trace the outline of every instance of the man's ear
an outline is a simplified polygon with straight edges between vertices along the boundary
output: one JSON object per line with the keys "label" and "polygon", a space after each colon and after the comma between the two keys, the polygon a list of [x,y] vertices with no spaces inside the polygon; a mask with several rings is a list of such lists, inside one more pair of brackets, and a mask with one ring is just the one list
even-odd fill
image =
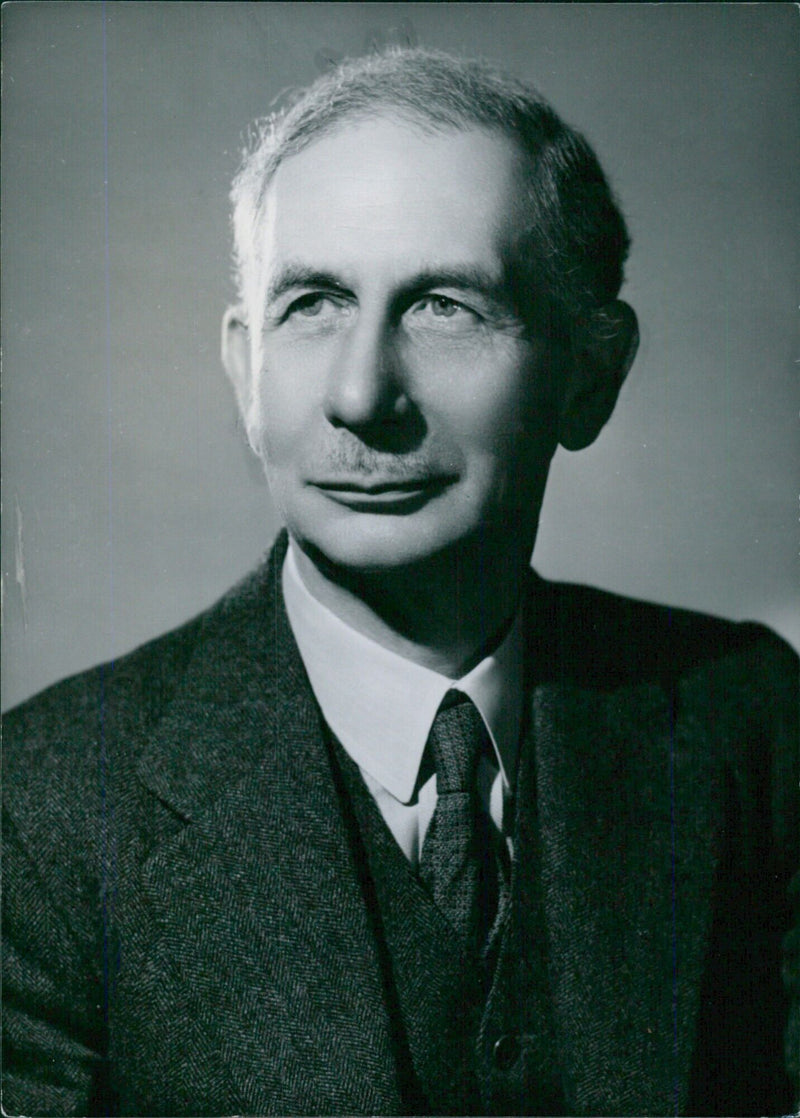
{"label": "man's ear", "polygon": [[253,376],[249,329],[244,305],[238,305],[227,308],[222,321],[221,350],[223,366],[233,387],[242,419],[247,430],[249,412],[253,389]]}
{"label": "man's ear", "polygon": [[567,450],[580,450],[590,445],[597,437],[612,413],[624,380],[634,361],[639,343],[639,331],[635,312],[627,303],[617,300],[594,313],[590,330],[571,355],[566,385],[561,401],[559,423],[559,441]]}

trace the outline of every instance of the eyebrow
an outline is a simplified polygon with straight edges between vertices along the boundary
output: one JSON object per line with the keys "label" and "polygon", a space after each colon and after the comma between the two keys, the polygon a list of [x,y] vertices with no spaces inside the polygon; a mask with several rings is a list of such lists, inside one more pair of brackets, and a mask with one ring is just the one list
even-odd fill
{"label": "eyebrow", "polygon": [[273,278],[267,286],[266,298],[269,305],[291,290],[300,287],[319,287],[338,290],[346,290],[346,285],[331,272],[315,269],[300,263],[290,262],[283,266]]}
{"label": "eyebrow", "polygon": [[463,266],[426,268],[415,275],[408,283],[403,285],[404,289],[410,293],[416,293],[438,287],[447,287],[476,292],[492,302],[499,302],[505,289],[504,277],[477,266],[465,265]]}
{"label": "eyebrow", "polygon": [[[503,297],[507,294],[507,283],[504,276],[499,277],[486,269],[471,265],[425,267],[403,282],[395,298],[411,297],[437,287],[448,287],[477,292],[493,304],[499,305],[505,301]],[[344,292],[351,290],[351,286],[333,272],[323,269],[316,269],[299,262],[286,262],[267,286],[267,303],[271,304],[291,290],[302,287],[319,288]]]}

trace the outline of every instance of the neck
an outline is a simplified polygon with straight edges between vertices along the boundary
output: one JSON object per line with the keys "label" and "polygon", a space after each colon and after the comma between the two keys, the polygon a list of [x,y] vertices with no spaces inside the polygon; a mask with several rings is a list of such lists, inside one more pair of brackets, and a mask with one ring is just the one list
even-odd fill
{"label": "neck", "polygon": [[485,548],[458,548],[402,569],[365,573],[335,566],[319,554],[294,544],[294,552],[301,577],[311,593],[345,623],[397,654],[455,680],[471,669],[502,640],[519,607],[528,567],[528,554],[489,554]]}

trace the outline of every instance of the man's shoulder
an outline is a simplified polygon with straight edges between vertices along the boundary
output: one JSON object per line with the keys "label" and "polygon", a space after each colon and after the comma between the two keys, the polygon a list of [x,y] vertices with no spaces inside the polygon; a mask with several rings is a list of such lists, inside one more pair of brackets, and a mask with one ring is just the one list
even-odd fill
{"label": "man's shoulder", "polygon": [[768,627],[754,621],[734,621],[685,608],[635,599],[590,586],[546,581],[533,572],[530,587],[528,640],[542,671],[590,684],[621,686],[657,681],[670,682],[710,675],[745,675],[747,691],[763,683],[797,689],[800,662],[794,649]]}
{"label": "man's shoulder", "polygon": [[266,591],[276,565],[277,544],[273,553],[206,610],[176,628],[149,641],[122,656],[77,673],[54,684],[5,713],[2,720],[3,761],[6,779],[15,779],[18,770],[34,772],[69,763],[78,774],[83,767],[97,765],[99,756],[114,741],[125,740],[128,762],[169,705],[191,667],[203,659],[211,695],[214,677],[235,649],[240,658],[246,656],[254,634],[261,630],[271,605],[271,597]]}
{"label": "man's shoulder", "polygon": [[120,857],[135,857],[140,846],[171,832],[187,805],[202,806],[233,776],[255,763],[262,738],[252,727],[262,727],[265,713],[282,711],[281,694],[293,660],[285,648],[288,623],[281,614],[278,593],[282,551],[280,540],[268,558],[213,605],[192,620],[120,657],[59,682],[5,714],[2,726],[4,848],[22,851],[32,865],[68,868],[73,889],[94,888],[111,826],[120,844]]}
{"label": "man's shoulder", "polygon": [[[533,575],[530,600],[529,662],[534,682],[554,687],[561,703],[591,710],[596,721],[614,727],[638,750],[647,741],[679,743],[695,760],[705,758],[716,768],[720,765],[741,795],[750,797],[754,819],[769,814],[773,829],[787,849],[795,850],[798,837],[798,780],[800,776],[800,663],[796,652],[769,628],[754,622],[736,622],[685,609],[631,599],[590,587],[546,582]],[[657,722],[666,730],[666,740],[653,730]]]}

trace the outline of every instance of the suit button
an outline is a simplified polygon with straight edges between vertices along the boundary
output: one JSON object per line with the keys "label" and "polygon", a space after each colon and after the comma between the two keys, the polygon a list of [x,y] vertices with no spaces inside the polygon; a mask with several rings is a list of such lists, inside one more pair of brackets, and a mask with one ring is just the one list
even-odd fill
{"label": "suit button", "polygon": [[516,1062],[520,1055],[520,1042],[518,1036],[511,1034],[502,1035],[495,1043],[493,1050],[493,1061],[496,1068],[501,1071],[508,1071]]}

